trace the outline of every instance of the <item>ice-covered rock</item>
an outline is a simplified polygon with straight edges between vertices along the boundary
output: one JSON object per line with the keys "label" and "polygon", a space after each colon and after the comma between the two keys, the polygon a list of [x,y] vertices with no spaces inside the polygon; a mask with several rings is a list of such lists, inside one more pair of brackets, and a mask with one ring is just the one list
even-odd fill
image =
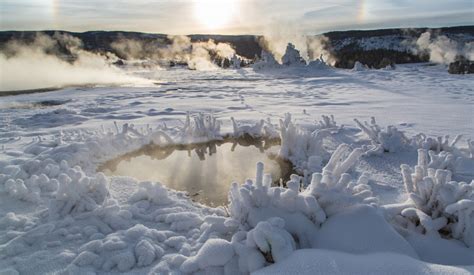
{"label": "ice-covered rock", "polygon": [[230,62],[232,66],[233,69],[240,69],[242,61],[242,59],[236,54],[234,54],[231,59]]}
{"label": "ice-covered rock", "polygon": [[352,71],[364,71],[369,70],[368,66],[361,63],[362,62],[356,61],[353,66]]}
{"label": "ice-covered rock", "polygon": [[322,54],[319,58],[309,62],[307,66],[309,68],[315,70],[322,70],[330,68],[330,67],[323,58]]}
{"label": "ice-covered rock", "polygon": [[273,54],[270,52],[263,50],[262,49],[261,56],[261,57],[259,61],[255,62],[252,66],[254,69],[259,70],[269,69],[278,68],[282,66],[276,61],[276,60]]}
{"label": "ice-covered rock", "polygon": [[285,53],[282,57],[282,64],[286,66],[304,66],[306,65],[306,61],[301,57],[300,53],[295,47],[292,43],[288,43]]}

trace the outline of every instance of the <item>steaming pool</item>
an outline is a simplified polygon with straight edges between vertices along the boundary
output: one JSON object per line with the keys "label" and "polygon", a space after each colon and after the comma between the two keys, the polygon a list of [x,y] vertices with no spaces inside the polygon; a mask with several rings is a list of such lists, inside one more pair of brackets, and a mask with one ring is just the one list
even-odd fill
{"label": "steaming pool", "polygon": [[290,162],[278,158],[277,154],[280,148],[279,141],[271,141],[238,139],[234,140],[216,141],[198,144],[168,146],[164,147],[151,144],[145,146],[140,149],[111,160],[100,166],[98,170],[109,176],[127,176],[135,178],[141,181],[156,181],[164,184],[169,188],[186,192],[195,201],[211,206],[225,205],[228,201],[227,195],[233,181],[241,184],[250,178],[254,178],[256,173],[256,162],[263,162],[265,167],[264,173],[270,174],[275,184],[288,179],[292,171],[292,166]]}

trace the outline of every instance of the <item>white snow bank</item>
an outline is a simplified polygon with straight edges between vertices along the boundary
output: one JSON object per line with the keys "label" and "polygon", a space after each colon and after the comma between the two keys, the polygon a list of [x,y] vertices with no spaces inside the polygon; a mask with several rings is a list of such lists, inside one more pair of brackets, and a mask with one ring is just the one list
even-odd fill
{"label": "white snow bank", "polygon": [[316,243],[318,248],[338,251],[356,254],[364,254],[382,252],[391,252],[406,255],[418,260],[418,255],[406,240],[393,229],[393,228],[374,207],[364,205],[362,206],[356,206],[345,211],[328,218],[326,222],[322,224],[321,228],[317,235]]}
{"label": "white snow bank", "polygon": [[349,274],[354,275],[359,274],[363,275],[374,274],[424,274],[428,275],[435,274],[472,274],[474,271],[474,266],[464,267],[445,266],[427,263],[417,260],[408,256],[392,253],[376,253],[361,255],[354,255],[335,251],[316,249],[305,249],[303,250],[297,250],[284,261],[265,268],[253,273],[257,275],[272,274],[270,275],[287,274]]}
{"label": "white snow bank", "polygon": [[423,235],[415,232],[411,232],[406,234],[405,238],[416,251],[422,261],[433,263],[447,265],[474,265],[474,250],[467,247],[460,241],[452,239],[450,240],[431,236]]}
{"label": "white snow bank", "polygon": [[218,266],[223,266],[232,259],[235,253],[231,243],[225,240],[221,239],[210,239],[204,244],[196,255],[187,259],[181,266],[181,270],[186,273],[191,273],[195,272],[200,269],[203,270],[209,267]]}

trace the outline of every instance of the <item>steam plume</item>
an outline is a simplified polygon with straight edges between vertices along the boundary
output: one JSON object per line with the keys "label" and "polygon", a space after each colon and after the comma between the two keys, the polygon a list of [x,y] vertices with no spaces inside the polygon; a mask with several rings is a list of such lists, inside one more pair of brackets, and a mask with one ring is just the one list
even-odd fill
{"label": "steam plume", "polygon": [[0,91],[22,90],[57,87],[72,85],[101,84],[111,84],[120,85],[136,83],[144,84],[148,83],[146,80],[128,75],[123,71],[111,65],[117,58],[110,54],[101,55],[89,52],[82,49],[82,42],[77,38],[65,34],[55,33],[52,38],[39,32],[32,43],[27,44],[14,40],[5,44],[0,54],[0,66],[2,72],[0,75]]}

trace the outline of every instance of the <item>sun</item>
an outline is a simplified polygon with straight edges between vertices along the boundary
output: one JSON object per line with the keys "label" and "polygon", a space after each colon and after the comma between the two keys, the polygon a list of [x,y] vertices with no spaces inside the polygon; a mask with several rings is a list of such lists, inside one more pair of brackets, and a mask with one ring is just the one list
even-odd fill
{"label": "sun", "polygon": [[236,2],[238,0],[196,0],[195,3],[194,12],[195,16],[199,23],[208,29],[218,29],[224,27],[234,18],[237,7]]}

